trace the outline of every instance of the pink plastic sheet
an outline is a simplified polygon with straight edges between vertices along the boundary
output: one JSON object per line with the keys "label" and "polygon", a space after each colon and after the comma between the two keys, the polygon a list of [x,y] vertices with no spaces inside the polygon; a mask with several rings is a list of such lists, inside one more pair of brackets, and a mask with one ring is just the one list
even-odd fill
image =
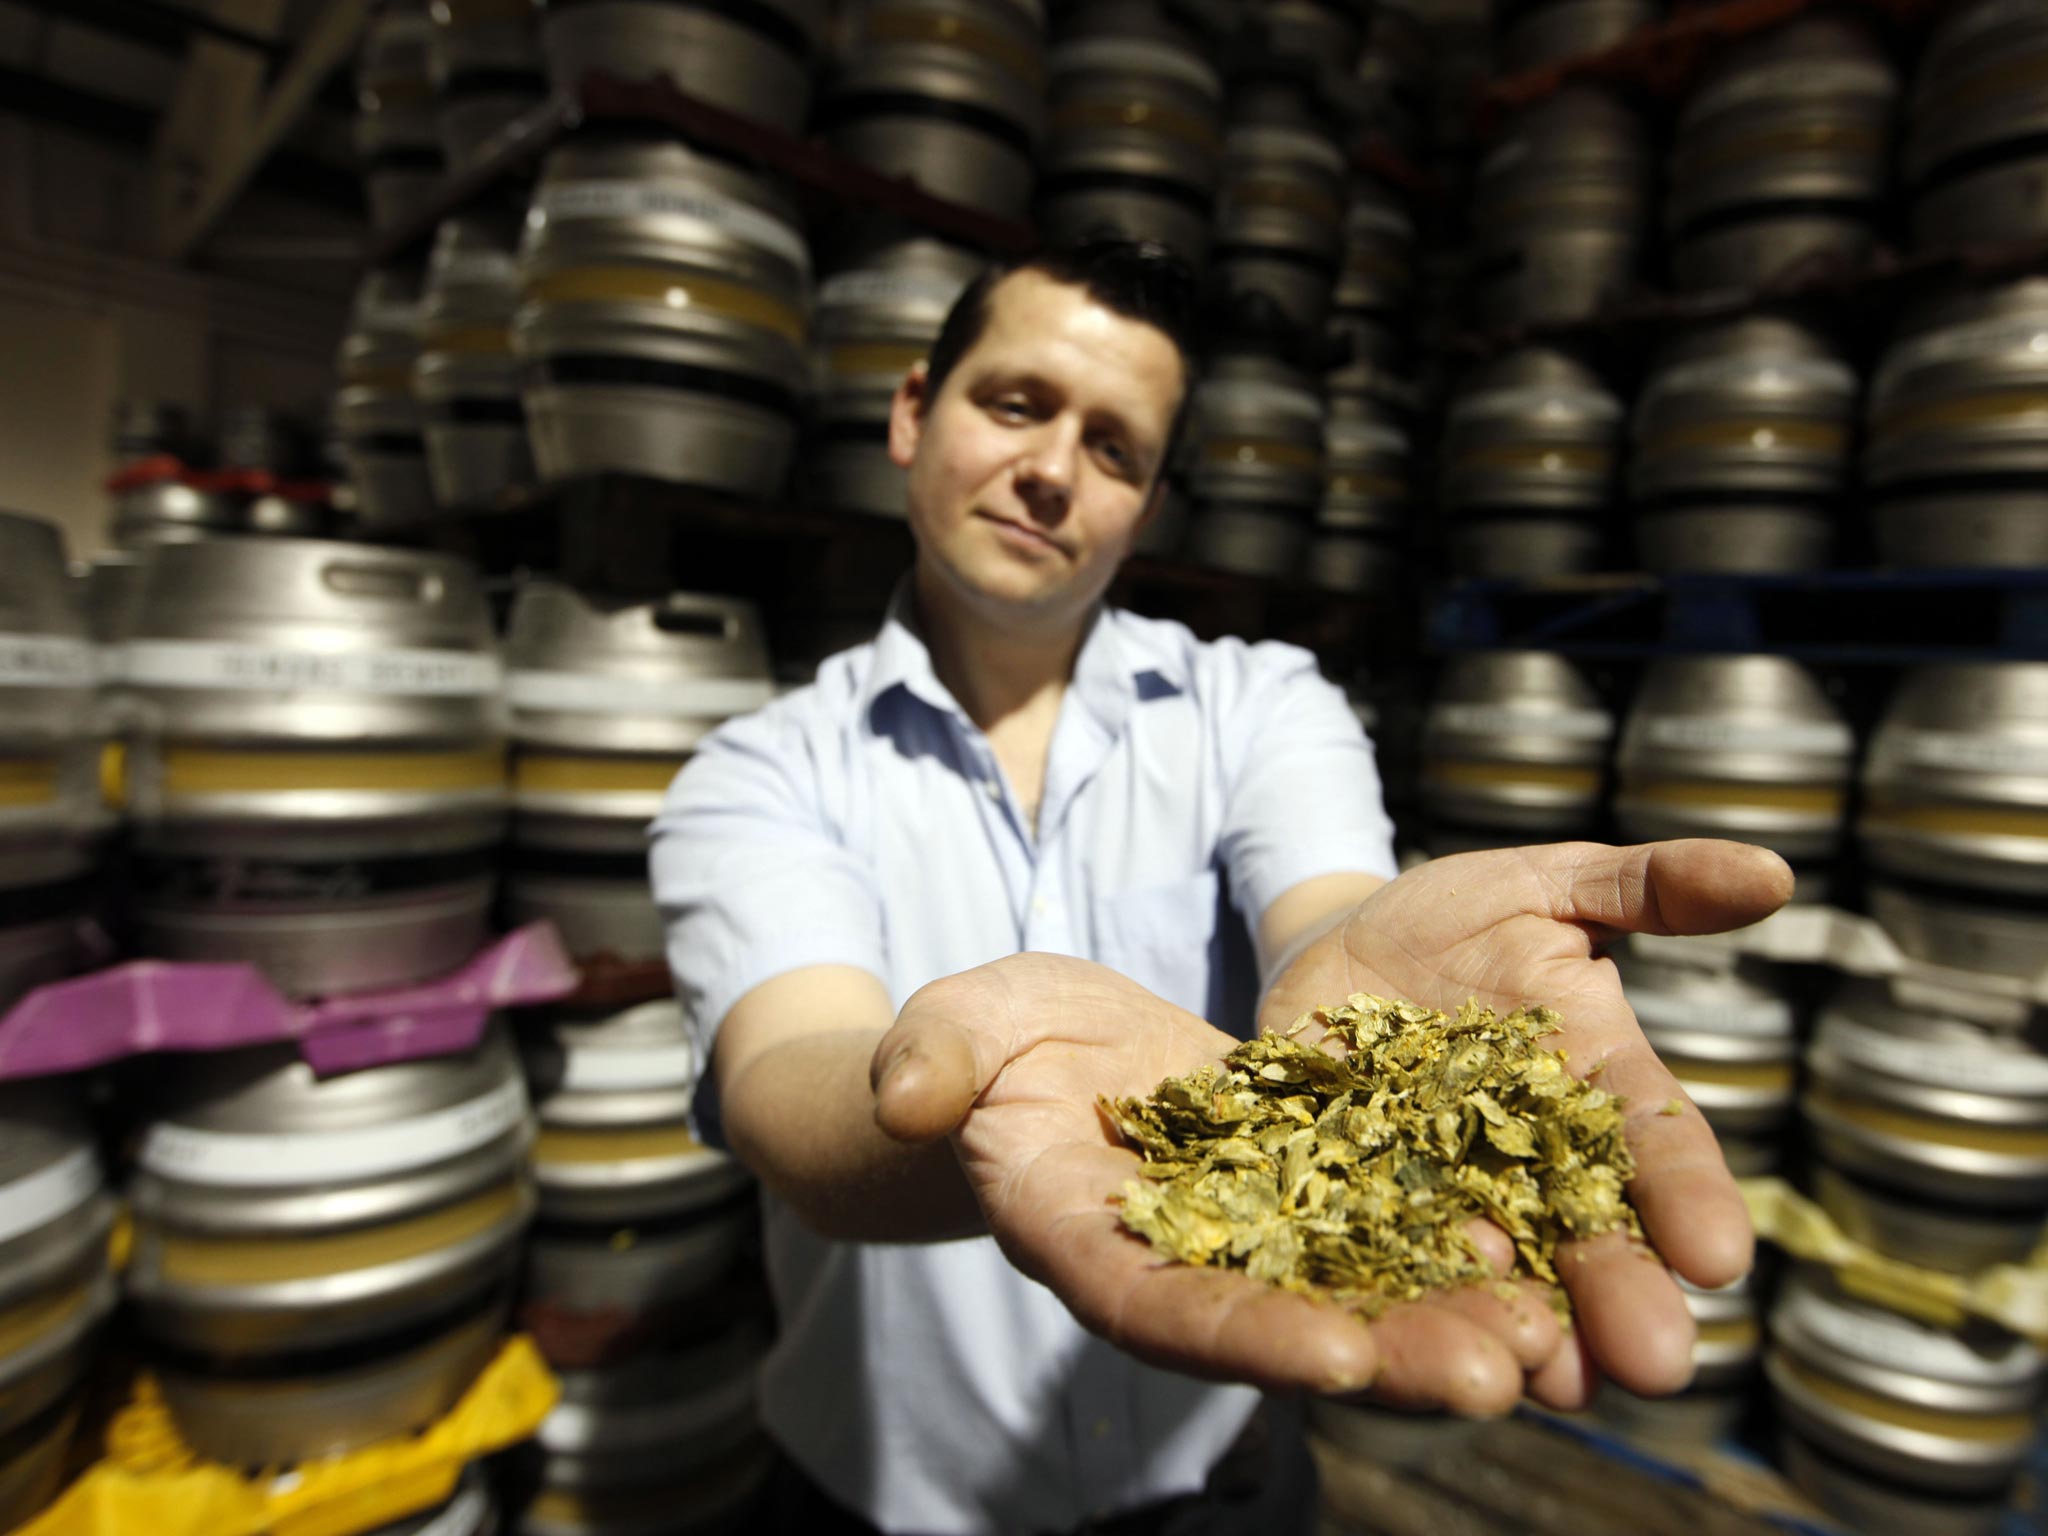
{"label": "pink plastic sheet", "polygon": [[574,991],[580,979],[552,924],[542,920],[509,933],[450,975],[408,988],[307,1002],[287,999],[251,965],[136,961],[34,989],[0,1017],[0,1080],[68,1073],[156,1051],[212,1051],[295,1039],[315,1073],[322,1076],[467,1049],[477,1042],[492,1011],[556,1000]]}

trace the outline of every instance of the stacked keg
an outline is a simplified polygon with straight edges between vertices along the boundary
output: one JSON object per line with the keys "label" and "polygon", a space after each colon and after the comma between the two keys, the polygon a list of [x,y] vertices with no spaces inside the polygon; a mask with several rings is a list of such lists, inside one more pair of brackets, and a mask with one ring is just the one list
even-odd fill
{"label": "stacked keg", "polygon": [[2031,978],[2042,971],[2048,944],[2048,662],[1986,662],[1918,668],[1904,676],[1872,740],[1864,771],[1859,840],[1870,872],[1869,909],[1903,951],[1916,960],[1959,971]]}
{"label": "stacked keg", "polygon": [[89,904],[97,843],[104,828],[96,765],[98,743],[93,714],[99,665],[82,615],[73,603],[58,530],[37,520],[0,512],[0,1012],[31,987],[69,972],[77,958],[77,931]]}
{"label": "stacked keg", "polygon": [[2032,277],[1996,286],[1961,288],[1906,313],[1871,380],[1863,477],[1876,496],[1876,533],[1880,555],[1889,563],[1917,567],[2048,566],[2048,496],[2040,481],[2048,463],[2048,278]]}
{"label": "stacked keg", "polygon": [[427,468],[436,504],[447,509],[490,509],[534,480],[521,395],[520,364],[512,349],[510,324],[519,299],[514,254],[518,230],[516,221],[505,215],[473,214],[445,220],[437,234],[429,262],[420,319],[420,349],[412,383],[421,416]]}
{"label": "stacked keg", "polygon": [[547,91],[533,6],[526,0],[434,0],[430,59],[438,137],[448,167],[458,172],[471,164],[493,137],[542,102]]}
{"label": "stacked keg", "polygon": [[1387,413],[1407,413],[1415,406],[1414,392],[1406,376],[1410,311],[1415,301],[1415,229],[1406,209],[1379,183],[1362,177],[1353,181],[1345,223],[1344,256],[1335,291],[1330,334],[1344,350],[1325,380],[1331,395],[1356,397]]}
{"label": "stacked keg", "polygon": [[421,350],[420,274],[415,270],[389,266],[368,271],[358,286],[339,358],[341,385],[335,405],[343,458],[356,491],[360,519],[366,530],[387,536],[413,530],[432,518],[435,509],[425,453],[423,413],[415,389],[415,371]]}
{"label": "stacked keg", "polygon": [[1192,463],[1186,478],[1194,509],[1189,530],[1190,554],[1204,564],[1255,576],[1290,576],[1303,560],[1325,491],[1324,404],[1315,377],[1267,353],[1250,351],[1213,356],[1192,402],[1191,435]]}
{"label": "stacked keg", "polygon": [[1451,400],[1440,453],[1453,568],[1468,575],[1528,577],[1592,569],[1602,547],[1616,476],[1622,421],[1622,404],[1596,373],[1563,351],[1529,347],[1486,364],[1467,378]]}
{"label": "stacked keg", "polygon": [[1395,586],[1403,574],[1403,552],[1409,508],[1410,439],[1406,428],[1357,396],[1334,396],[1324,425],[1325,481],[1308,560],[1310,575],[1320,584],[1338,591],[1361,592]]}
{"label": "stacked keg", "polygon": [[1209,62],[1203,39],[1155,0],[1097,0],[1074,8],[1057,20],[1050,64],[1048,135],[1038,191],[1039,225],[1049,244],[1071,245],[1093,236],[1158,241],[1199,267],[1206,257],[1221,151],[1222,80]]}
{"label": "stacked keg", "polygon": [[632,81],[665,77],[682,91],[726,110],[790,132],[801,131],[809,114],[813,62],[825,27],[827,0],[767,0],[747,7],[690,0],[542,0],[541,39],[548,77],[557,93],[573,93],[587,74],[600,73]]}
{"label": "stacked keg", "polygon": [[474,573],[446,557],[309,540],[216,540],[162,548],[148,566],[118,678],[127,739],[127,808],[134,830],[139,936],[144,953],[171,959],[251,961],[287,991],[310,994],[373,990],[450,972],[480,946],[492,888],[491,861],[503,821],[502,707],[487,610]]}
{"label": "stacked keg", "polygon": [[661,966],[662,924],[648,888],[644,834],[678,769],[700,740],[727,717],[757,709],[772,697],[772,677],[760,622],[751,605],[734,599],[679,593],[659,602],[627,605],[586,596],[551,581],[526,583],[515,601],[506,643],[513,740],[513,870],[507,899],[515,919],[552,918],[578,961]]}
{"label": "stacked keg", "polygon": [[368,24],[358,64],[356,146],[364,170],[373,225],[380,230],[391,230],[419,212],[437,191],[442,170],[441,142],[437,132],[430,64],[432,28],[423,0],[384,0]]}
{"label": "stacked keg", "polygon": [[1642,114],[1611,91],[1591,84],[1571,84],[1518,114],[1479,168],[1470,215],[1479,263],[1475,318],[1488,327],[1569,323],[1595,315],[1627,293],[1636,277],[1648,223],[1651,169]]}
{"label": "stacked keg", "polygon": [[1871,250],[1879,205],[1886,188],[1892,109],[1899,85],[1889,58],[1861,17],[1822,11],[1735,43],[1709,67],[1681,110],[1671,162],[1667,219],[1673,243],[1673,278],[1680,289],[1759,289],[1798,263],[1819,259],[1860,260]]}
{"label": "stacked keg", "polygon": [[[589,136],[572,139],[548,155],[517,260],[523,300],[512,324],[515,350],[526,368],[525,406],[538,473],[548,483],[602,471],[634,472],[757,500],[775,495],[785,476],[808,372],[805,313],[809,297],[809,251],[793,214],[763,178],[660,136]],[[573,7],[569,15],[607,8]]]}
{"label": "stacked keg", "polygon": [[1030,207],[1037,154],[1046,129],[1046,71],[1043,12],[1038,0],[858,0],[848,8],[834,80],[822,111],[828,142],[839,152],[886,175],[909,178],[933,194],[1002,218],[1022,218]]}
{"label": "stacked keg", "polygon": [[1655,0],[1502,0],[1495,10],[1499,36],[1496,61],[1503,74],[1532,71],[1612,47],[1657,19],[1659,7]]}
{"label": "stacked keg", "polygon": [[1828,341],[1792,319],[1756,314],[1682,336],[1665,347],[1635,403],[1630,485],[1641,567],[1656,572],[1809,570],[1827,564],[1834,514],[1844,486],[1857,387],[1856,375]]}
{"label": "stacked keg", "polygon": [[1926,46],[1910,102],[1910,128],[1904,154],[1904,175],[1911,193],[1914,243],[1926,247],[2048,238],[2048,192],[2044,192],[2048,158],[2042,147],[2048,130],[2048,98],[2037,85],[2042,70],[2048,67],[2048,16],[2024,0],[1970,0],[1947,9]]}
{"label": "stacked keg", "polygon": [[1614,732],[1614,718],[1588,680],[1565,658],[1538,651],[1499,651],[1456,656],[1445,665],[1422,723],[1421,795],[1432,823],[1428,841],[1433,855],[1589,836],[1599,816],[1608,748]]}
{"label": "stacked keg", "polygon": [[955,300],[984,264],[976,254],[933,238],[889,237],[849,255],[848,262],[818,285],[815,325],[815,437],[810,460],[812,493],[819,504],[830,508],[898,518],[906,516],[906,473],[889,458],[888,427],[892,399],[909,369],[926,356]]}
{"label": "stacked keg", "polygon": [[1325,104],[1304,67],[1281,64],[1242,74],[1232,82],[1213,255],[1219,287],[1251,325],[1283,330],[1307,347],[1325,335],[1340,261],[1344,253],[1347,194],[1344,157],[1336,144]]}
{"label": "stacked keg", "polygon": [[1664,657],[1651,663],[1641,681],[1620,739],[1613,810],[1621,835],[1632,842],[1687,837],[1727,837],[1772,849],[1794,866],[1798,900],[1825,900],[1833,862],[1843,836],[1854,746],[1850,726],[1817,679],[1796,663],[1771,654]]}
{"label": "stacked keg", "polygon": [[516,1054],[494,1027],[472,1051],[317,1078],[292,1043],[182,1059],[155,1072],[128,1197],[136,1229],[126,1285],[170,1410],[186,1443],[209,1458],[250,1469],[316,1460],[417,1431],[449,1410],[500,1346],[532,1195],[525,1164],[532,1126]]}
{"label": "stacked keg", "polygon": [[1801,1268],[1786,1277],[1772,1312],[1766,1368],[1779,1423],[1779,1453],[1796,1483],[1856,1530],[1928,1532],[1933,1536],[1989,1536],[2000,1528],[2004,1504],[2034,1440],[2036,1411],[2048,1372],[2038,1351],[2021,1340],[1980,1324],[1949,1332],[1857,1299],[1818,1268]]}
{"label": "stacked keg", "polygon": [[220,486],[232,511],[236,530],[253,534],[316,537],[327,533],[331,515],[329,487],[317,481],[300,477],[307,456],[303,430],[296,420],[267,406],[246,404],[230,408],[223,416],[217,433],[218,474],[207,478]]}
{"label": "stacked keg", "polygon": [[2048,1058],[2019,1030],[1944,1016],[1932,1007],[1903,1005],[1878,981],[1844,980],[1820,1014],[1807,1060],[1808,1080],[1801,1106],[1815,1160],[1809,1172],[1815,1196],[1843,1230],[1883,1255],[1917,1266],[1966,1274],[2030,1259],[2048,1226]]}
{"label": "stacked keg", "polygon": [[188,414],[180,407],[157,401],[127,400],[116,405],[109,448],[118,468],[107,484],[112,498],[111,539],[123,549],[145,549],[159,543],[185,541],[234,530],[234,510],[224,497],[193,484],[187,467],[199,454]]}
{"label": "stacked keg", "polygon": [[43,1084],[0,1084],[0,1523],[13,1531],[46,1505],[58,1490],[80,1406],[82,1385],[99,1325],[113,1306],[115,1289],[108,1270],[113,1204],[104,1191],[91,1135],[66,1098]]}

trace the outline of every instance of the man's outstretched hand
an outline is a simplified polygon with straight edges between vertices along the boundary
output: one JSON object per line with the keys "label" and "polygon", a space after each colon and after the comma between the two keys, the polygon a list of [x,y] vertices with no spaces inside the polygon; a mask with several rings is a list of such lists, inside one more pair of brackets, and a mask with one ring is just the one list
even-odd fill
{"label": "man's outstretched hand", "polygon": [[[1370,1325],[1345,1311],[1224,1272],[1169,1263],[1122,1228],[1112,1200],[1139,1164],[1096,1109],[1097,1097],[1138,1096],[1229,1051],[1232,1038],[1105,967],[1067,957],[1024,953],[930,984],[911,998],[873,1057],[878,1123],[907,1143],[950,1138],[993,1234],[1013,1263],[1057,1293],[1085,1326],[1150,1362],[1202,1376],[1327,1393],[1368,1391],[1389,1402],[1475,1413],[1506,1411],[1526,1390],[1557,1407],[1582,1404],[1601,1372],[1646,1395],[1676,1390],[1689,1378],[1693,1329],[1681,1295],[1662,1263],[1618,1234],[1567,1247],[1558,1257],[1579,1325],[1565,1336],[1533,1286],[1509,1298],[1472,1286],[1391,1309]],[[1778,908],[1791,894],[1791,873],[1775,855],[1743,844],[1695,840],[1624,848],[1567,843],[1434,860],[1383,886],[1295,959],[1270,990],[1259,1023],[1282,1030],[1309,1009],[1362,991],[1454,1010],[1468,998],[1502,1011],[1527,1003],[1557,1008],[1566,1029],[1544,1043],[1565,1050],[1577,1075],[1604,1063],[1603,1085],[1627,1097],[1629,1138],[1639,1168],[1629,1192],[1659,1253],[1692,1283],[1718,1286],[1748,1271],[1753,1240],[1738,1191],[1699,1112],[1660,1113],[1683,1092],[1651,1052],[1599,947],[1620,932],[1710,933],[1747,925]],[[1513,1253],[1503,1234],[1480,1223],[1473,1234],[1504,1271]]]}

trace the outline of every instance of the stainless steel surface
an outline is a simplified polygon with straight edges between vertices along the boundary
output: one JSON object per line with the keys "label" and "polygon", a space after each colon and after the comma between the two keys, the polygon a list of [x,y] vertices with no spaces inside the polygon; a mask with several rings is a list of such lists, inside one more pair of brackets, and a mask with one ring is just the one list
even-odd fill
{"label": "stainless steel surface", "polygon": [[1786,1429],[1841,1462],[1909,1489],[1967,1496],[1993,1494],[2010,1484],[2033,1438],[2032,1420],[2043,1377],[2042,1359],[2031,1346],[1984,1324],[1960,1334],[1946,1333],[1846,1296],[1822,1271],[1805,1266],[1785,1275],[1771,1318],[1772,1347],[1765,1364],[1780,1420]]}
{"label": "stainless steel surface", "polygon": [[2048,1059],[2021,1036],[1896,1005],[1880,981],[1846,981],[1820,1015],[1807,1059],[1809,1081],[1802,1105],[1815,1148],[1828,1164],[1880,1188],[1951,1207],[2048,1208]]}
{"label": "stainless steel surface", "polygon": [[1614,815],[1623,837],[1635,840],[1696,836],[1728,837],[1773,849],[1791,862],[1812,864],[1832,858],[1841,840],[1855,743],[1846,720],[1815,678],[1797,663],[1771,655],[1666,657],[1652,662],[1642,676],[1617,749]]}
{"label": "stainless steel surface", "polygon": [[1585,833],[1597,815],[1608,748],[1615,728],[1613,716],[1581,673],[1565,658],[1534,650],[1462,654],[1446,662],[1422,725],[1421,795],[1427,811],[1440,822],[1501,833],[1500,842],[1549,841]]}
{"label": "stainless steel surface", "polygon": [[557,91],[572,91],[584,75],[594,71],[630,79],[667,76],[682,90],[738,114],[794,133],[803,129],[809,111],[814,57],[822,40],[828,8],[825,0],[764,0],[758,18],[732,7],[679,0],[599,0],[595,3],[542,5],[541,38],[549,77]]}
{"label": "stainless steel surface", "polygon": [[1250,7],[1268,47],[1278,56],[1305,59],[1320,67],[1341,71],[1351,71],[1363,44],[1367,23],[1375,7],[1371,0],[1254,0]]}
{"label": "stainless steel surface", "polygon": [[1338,271],[1345,249],[1346,198],[1344,161],[1335,143],[1312,122],[1265,122],[1247,117],[1254,109],[1233,97],[1226,135],[1213,257],[1221,287],[1230,294],[1255,296],[1306,338],[1321,337],[1328,322]]}
{"label": "stainless steel surface", "polygon": [[2002,1497],[1971,1498],[1930,1494],[1919,1497],[1877,1474],[1867,1474],[1832,1457],[1781,1427],[1777,1436],[1777,1459],[1792,1483],[1853,1532],[1909,1533],[1913,1536],[1995,1536],[2006,1526],[2007,1500]]}
{"label": "stainless steel surface", "polygon": [[1461,382],[1450,405],[1442,447],[1445,504],[1453,514],[1475,515],[1481,508],[1523,512],[1546,510],[1584,519],[1597,518],[1611,501],[1622,422],[1622,404],[1597,374],[1561,351],[1529,347],[1486,365]]}
{"label": "stainless steel surface", "polygon": [[1761,1145],[1778,1139],[1793,1111],[1798,1043],[1795,1011],[1787,994],[1786,977],[1763,962],[1745,958],[1731,968],[1671,963],[1619,948],[1612,957],[1620,970],[1624,991],[1650,1045],[1721,1140]]}
{"label": "stainless steel surface", "polygon": [[426,466],[422,415],[413,380],[420,349],[419,272],[410,269],[380,268],[368,271],[357,288],[348,331],[341,346],[338,366],[342,381],[334,409],[342,457],[356,491],[361,522],[371,532],[384,533],[416,526],[434,516],[435,506]]}
{"label": "stainless steel surface", "polygon": [[356,150],[364,168],[373,226],[389,230],[417,213],[435,194],[442,167],[434,115],[429,59],[431,24],[422,0],[396,0],[378,8],[366,24],[356,77],[358,112],[355,128]]}
{"label": "stainless steel surface", "polygon": [[673,1483],[741,1450],[759,1433],[754,1400],[754,1377],[768,1340],[765,1328],[744,1321],[722,1337],[683,1349],[600,1370],[563,1372],[563,1398],[535,1436],[545,1458],[546,1487],[600,1492]]}
{"label": "stainless steel surface", "polygon": [[249,959],[289,990],[314,993],[399,985],[454,968],[480,944],[491,883],[486,856],[504,824],[503,706],[486,605],[473,570],[446,557],[340,543],[278,539],[217,541],[165,548],[150,562],[126,651],[119,697],[128,720],[127,801],[142,876],[139,903],[144,951],[174,959]]}
{"label": "stainless steel surface", "polygon": [[1902,166],[1904,179],[1915,189],[1912,218],[1915,243],[1924,248],[2040,239],[2048,234],[2048,158],[2040,147],[2048,130],[2048,96],[2039,87],[2040,72],[2048,66],[2048,15],[2024,0],[1966,0],[1941,17],[1923,52],[1910,103],[1910,124]]}
{"label": "stainless steel surface", "polygon": [[13,1530],[24,1525],[48,1506],[62,1488],[72,1442],[80,1415],[80,1405],[75,1403],[53,1416],[0,1467],[0,1529]]}
{"label": "stainless steel surface", "polygon": [[378,1528],[364,1536],[495,1536],[501,1526],[497,1500],[479,1464],[473,1462],[463,1472],[451,1497],[436,1506]]}
{"label": "stainless steel surface", "polygon": [[1519,7],[1502,6],[1502,29],[1497,48],[1498,67],[1505,74],[1540,69],[1580,55],[1598,52],[1619,42],[1657,18],[1659,8],[1654,0],[1528,0]]}
{"label": "stainless steel surface", "polygon": [[1046,71],[1042,16],[1012,0],[856,0],[847,10],[836,79],[828,94],[823,120],[832,147],[884,174],[912,178],[926,190],[999,217],[1022,218],[1030,205],[1036,152],[1045,132]]}
{"label": "stainless steel surface", "polygon": [[516,1055],[495,1028],[476,1049],[463,1054],[392,1064],[319,1080],[291,1045],[179,1061],[162,1074],[129,1189],[136,1239],[125,1283],[147,1337],[206,1355],[257,1359],[373,1342],[437,1317],[509,1280],[533,1201],[523,1173],[532,1128]]}
{"label": "stainless steel surface", "polygon": [[421,409],[427,467],[436,503],[448,509],[481,510],[500,505],[511,492],[532,485],[535,476],[522,409],[520,362],[512,350],[510,326],[519,298],[514,256],[519,230],[512,217],[469,214],[446,220],[438,230],[429,262],[421,314],[421,343],[412,383]]}
{"label": "stainless steel surface", "polygon": [[[523,302],[514,319],[514,348],[525,365],[527,418],[539,474],[549,482],[607,470],[645,474],[732,494],[765,499],[780,490],[794,439],[794,414],[805,392],[809,253],[795,215],[765,180],[670,140],[570,140],[548,155],[518,257]],[[608,7],[592,4],[560,13],[579,17]]]}
{"label": "stainless steel surface", "polygon": [[1312,378],[1276,360],[1250,353],[1215,357],[1196,391],[1191,425],[1192,461],[1186,484],[1195,505],[1189,532],[1190,553],[1200,562],[1251,574],[1290,575],[1301,561],[1325,486],[1324,406]]}
{"label": "stainless steel surface", "polygon": [[1818,1159],[1806,1169],[1814,1198],[1845,1235],[1882,1255],[1924,1268],[1973,1276],[1997,1264],[2025,1264],[2048,1236],[2048,1211],[1975,1207],[1922,1197],[1896,1188],[1882,1188],[1847,1176]]}
{"label": "stainless steel surface", "polygon": [[1796,263],[1817,258],[1859,259],[1873,244],[1876,205],[1885,189],[1892,112],[1899,85],[1889,56],[1863,20],[1848,13],[1817,13],[1734,42],[1704,72],[1680,114],[1670,166],[1667,222],[1674,238],[1672,267],[1679,288],[1759,288]]}
{"label": "stainless steel surface", "polygon": [[2048,469],[2048,443],[2040,429],[2040,403],[2048,388],[2048,276],[1987,287],[1962,289],[1907,312],[1879,364],[1869,391],[1864,474],[1877,496],[1876,529],[1880,553],[1889,563],[1911,566],[2040,566],[2048,563],[2048,493],[2039,488]]}
{"label": "stainless steel surface", "polygon": [[852,255],[847,265],[819,283],[815,316],[815,385],[819,436],[808,451],[816,493],[823,505],[880,516],[905,517],[906,475],[887,456],[887,425],[892,397],[910,368],[925,357],[960,293],[986,264],[977,253],[928,237],[890,238]]}
{"label": "stainless steel surface", "polygon": [[153,473],[114,493],[110,529],[111,542],[125,550],[144,551],[163,543],[186,542],[236,531],[240,520],[230,499],[222,495],[184,483],[179,470],[167,466],[162,473]]}
{"label": "stainless steel surface", "polygon": [[441,0],[433,6],[430,69],[434,85],[436,125],[445,160],[452,170],[467,165],[494,134],[544,101],[547,91],[535,13],[530,6],[509,7],[496,0]]}

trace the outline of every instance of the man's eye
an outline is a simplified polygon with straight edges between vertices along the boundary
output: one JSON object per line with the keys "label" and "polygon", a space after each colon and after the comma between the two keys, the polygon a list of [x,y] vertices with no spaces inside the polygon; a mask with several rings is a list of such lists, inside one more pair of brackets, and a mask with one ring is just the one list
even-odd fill
{"label": "man's eye", "polygon": [[1112,439],[1101,439],[1096,444],[1097,452],[1108,465],[1117,472],[1127,474],[1134,468],[1134,459],[1125,446]]}
{"label": "man's eye", "polygon": [[1031,414],[1028,404],[1020,399],[1001,399],[994,402],[990,408],[992,413],[1000,420],[1011,422],[1021,422],[1029,419]]}

